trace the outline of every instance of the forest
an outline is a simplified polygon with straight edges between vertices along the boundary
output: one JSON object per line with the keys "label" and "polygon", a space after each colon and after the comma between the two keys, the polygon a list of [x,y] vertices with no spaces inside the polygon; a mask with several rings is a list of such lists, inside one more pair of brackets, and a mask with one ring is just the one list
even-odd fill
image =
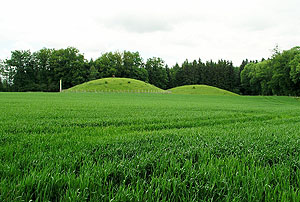
{"label": "forest", "polygon": [[11,91],[17,92],[34,91],[55,92],[59,91],[59,80],[62,79],[64,89],[92,80],[107,77],[123,77],[136,79],[144,81],[163,89],[167,89],[183,85],[200,84],[204,84],[217,87],[243,95],[281,95],[300,96],[300,47],[295,47],[289,50],[279,51],[277,47],[273,51],[271,58],[253,61],[245,59],[240,66],[234,66],[232,62],[227,60],[209,61],[202,61],[200,58],[192,61],[185,60],[182,64],[176,64],[170,68],[162,58],[154,57],[144,60],[138,52],[122,51],[124,52],[110,52],[104,53],[96,59],[87,60],[79,50],[73,47],[58,50],[45,48],[32,53],[30,50],[16,50],[11,52],[11,57],[0,61],[0,91],[10,92]]}

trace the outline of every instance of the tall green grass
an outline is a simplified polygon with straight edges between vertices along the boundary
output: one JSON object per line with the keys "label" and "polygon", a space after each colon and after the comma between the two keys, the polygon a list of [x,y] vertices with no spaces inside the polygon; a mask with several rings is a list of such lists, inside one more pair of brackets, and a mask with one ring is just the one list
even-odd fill
{"label": "tall green grass", "polygon": [[172,201],[300,201],[300,145],[300,104],[298,99],[286,97],[201,96],[197,95],[89,93],[0,93],[0,201]]}

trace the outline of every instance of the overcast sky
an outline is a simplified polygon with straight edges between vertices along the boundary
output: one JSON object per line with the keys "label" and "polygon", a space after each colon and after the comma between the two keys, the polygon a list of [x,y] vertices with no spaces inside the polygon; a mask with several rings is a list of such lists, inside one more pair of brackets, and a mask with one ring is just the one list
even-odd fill
{"label": "overcast sky", "polygon": [[237,67],[245,57],[252,60],[270,57],[272,49],[278,44],[281,50],[289,49],[300,44],[300,0],[294,0],[204,0],[187,0],[183,1],[169,0],[153,0],[149,1],[139,0],[84,0],[79,1],[73,0],[4,0],[1,2],[0,15],[0,59],[4,59],[10,56],[10,52],[14,50],[25,50],[29,49],[33,52],[45,47],[58,49],[70,46],[77,48],[83,53],[87,59],[99,57],[102,53],[110,51],[139,51],[144,59],[151,57],[160,57],[165,60],[167,64],[173,65],[177,62],[181,64],[186,59],[191,60],[201,58],[202,61],[223,59],[232,60]]}

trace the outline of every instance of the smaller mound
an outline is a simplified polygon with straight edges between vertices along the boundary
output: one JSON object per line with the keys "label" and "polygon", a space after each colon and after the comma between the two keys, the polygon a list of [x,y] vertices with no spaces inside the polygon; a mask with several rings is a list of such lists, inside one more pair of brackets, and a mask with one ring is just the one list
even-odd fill
{"label": "smaller mound", "polygon": [[225,90],[215,87],[204,85],[184,85],[186,86],[181,86],[170,89],[168,90],[170,91],[174,94],[191,94],[208,95],[227,95],[236,96],[238,95],[229,91]]}
{"label": "smaller mound", "polygon": [[126,78],[102,78],[104,79],[100,79],[87,82],[73,87],[66,90],[65,92],[149,92],[164,93],[165,91],[159,88],[145,82],[139,80]]}

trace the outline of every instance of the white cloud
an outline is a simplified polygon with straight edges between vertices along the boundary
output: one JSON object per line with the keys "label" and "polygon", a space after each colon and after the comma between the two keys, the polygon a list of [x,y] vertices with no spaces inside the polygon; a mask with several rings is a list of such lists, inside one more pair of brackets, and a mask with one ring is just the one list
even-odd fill
{"label": "white cloud", "polygon": [[102,52],[120,50],[139,51],[144,58],[155,56],[163,58],[170,65],[174,65],[176,61],[180,63],[187,59],[217,60],[221,58],[231,60],[238,66],[244,58],[255,59],[267,58],[271,55],[270,51],[277,44],[284,50],[300,44],[300,13],[298,9],[300,5],[299,0],[288,0],[284,1],[274,0],[248,0],[244,1],[232,0],[223,1],[217,0],[208,1],[196,0],[179,1],[163,0],[144,1],[132,0],[124,1],[118,0],[106,1],[88,0],[84,1],[58,0],[46,1],[30,0],[26,1],[18,0],[9,0],[1,3],[0,22],[0,59],[8,57],[11,51],[17,49],[29,49],[35,51],[44,47],[53,48],[62,48],[73,46],[79,49],[87,58],[91,57],[95,58],[100,56]]}

